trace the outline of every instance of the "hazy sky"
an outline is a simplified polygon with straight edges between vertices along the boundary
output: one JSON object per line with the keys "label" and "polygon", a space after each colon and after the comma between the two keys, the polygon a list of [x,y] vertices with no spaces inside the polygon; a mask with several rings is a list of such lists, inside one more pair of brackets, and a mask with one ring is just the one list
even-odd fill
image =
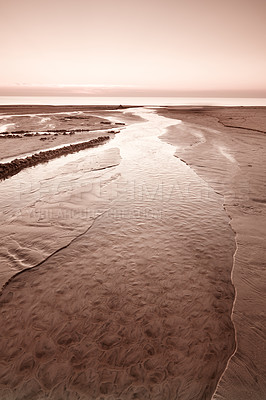
{"label": "hazy sky", "polygon": [[167,91],[246,91],[261,92],[266,96],[266,0],[94,0],[0,0],[1,61],[0,66],[0,86],[19,85],[53,86],[58,85],[73,85],[71,91],[84,90],[78,85],[96,85],[92,90],[99,90],[103,86],[120,88],[125,86],[127,90],[135,87],[139,90],[146,88]]}

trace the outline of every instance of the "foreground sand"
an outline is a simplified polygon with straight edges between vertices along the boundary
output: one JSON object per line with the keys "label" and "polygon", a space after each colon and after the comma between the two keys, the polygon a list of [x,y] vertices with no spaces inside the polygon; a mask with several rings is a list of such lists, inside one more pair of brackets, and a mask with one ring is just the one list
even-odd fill
{"label": "foreground sand", "polygon": [[173,107],[159,111],[164,115],[173,118],[181,119],[185,123],[169,129],[167,140],[177,146],[176,156],[181,158],[186,162],[219,193],[224,197],[224,205],[228,214],[232,219],[231,225],[236,233],[237,248],[232,277],[236,290],[236,300],[232,316],[236,331],[237,351],[229,362],[225,372],[221,379],[213,399],[244,400],[248,399],[257,400],[265,400],[266,392],[266,374],[265,351],[266,336],[265,325],[265,309],[266,277],[265,273],[266,199],[266,109],[262,107],[214,107],[176,108]]}

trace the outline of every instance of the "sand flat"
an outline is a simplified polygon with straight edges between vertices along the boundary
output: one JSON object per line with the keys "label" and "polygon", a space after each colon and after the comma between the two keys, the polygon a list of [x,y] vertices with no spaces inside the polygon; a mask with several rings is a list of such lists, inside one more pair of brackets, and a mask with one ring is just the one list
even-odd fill
{"label": "sand flat", "polygon": [[[7,158],[16,157],[46,149],[67,144],[71,144],[83,141],[90,140],[106,135],[106,132],[114,129],[123,128],[115,123],[108,123],[107,119],[101,116],[97,116],[92,112],[93,108],[88,108],[83,111],[78,108],[67,108],[63,111],[62,107],[34,107],[12,106],[7,107],[1,106],[0,111],[6,110],[9,114],[4,113],[0,114],[0,139],[1,151],[0,156],[2,160]],[[100,113],[99,108],[94,111]],[[114,133],[109,133],[112,137]]]}
{"label": "sand flat", "polygon": [[225,372],[219,383],[213,399],[252,399],[261,400],[265,398],[266,388],[266,370],[264,353],[266,336],[265,329],[265,230],[266,223],[265,192],[266,160],[265,156],[266,142],[266,107],[193,107],[191,108],[170,108],[160,112],[164,115],[182,120],[183,124],[170,128],[165,138],[171,143],[177,146],[176,156],[183,159],[207,182],[219,193],[224,196],[224,205],[228,215],[232,218],[231,225],[236,233],[236,240],[237,248],[232,277],[237,294],[232,317],[236,329],[237,351],[229,362]]}

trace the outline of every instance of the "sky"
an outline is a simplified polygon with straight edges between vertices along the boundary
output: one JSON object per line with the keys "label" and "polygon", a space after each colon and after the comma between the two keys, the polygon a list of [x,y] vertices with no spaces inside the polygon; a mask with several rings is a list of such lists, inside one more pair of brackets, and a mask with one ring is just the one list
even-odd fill
{"label": "sky", "polygon": [[266,0],[69,0],[0,0],[0,95],[13,94],[26,94],[131,95],[198,95],[237,95],[266,97]]}

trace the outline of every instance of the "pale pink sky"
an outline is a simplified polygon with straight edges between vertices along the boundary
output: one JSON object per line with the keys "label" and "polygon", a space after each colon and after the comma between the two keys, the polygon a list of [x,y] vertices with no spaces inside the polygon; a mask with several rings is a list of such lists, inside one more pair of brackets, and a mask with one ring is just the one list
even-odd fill
{"label": "pale pink sky", "polygon": [[135,86],[138,91],[149,89],[167,93],[170,91],[185,92],[217,91],[250,92],[266,94],[266,0],[260,0],[109,0],[0,0],[0,27],[1,37],[0,86],[4,95],[6,90],[2,86],[19,85],[21,91],[29,85],[54,88],[58,85],[79,85],[74,91],[80,90],[80,85],[97,85],[91,90],[99,90],[106,85],[111,93],[113,85],[129,93]]}

